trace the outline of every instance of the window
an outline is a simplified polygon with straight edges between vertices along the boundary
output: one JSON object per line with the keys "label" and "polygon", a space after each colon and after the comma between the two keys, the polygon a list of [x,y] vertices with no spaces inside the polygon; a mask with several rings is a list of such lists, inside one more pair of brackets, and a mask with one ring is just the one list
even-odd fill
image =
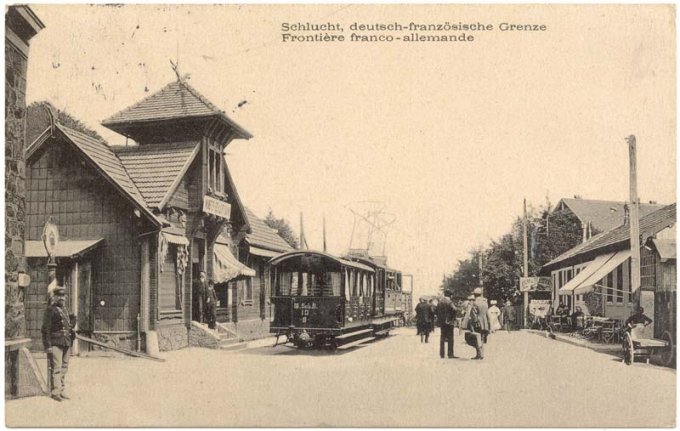
{"label": "window", "polygon": [[253,294],[252,277],[251,279],[250,277],[245,280],[244,299],[246,305],[254,303],[253,302]]}
{"label": "window", "polygon": [[619,265],[615,271],[616,285],[616,302],[620,304],[624,303],[623,280],[623,265]]}
{"label": "window", "polygon": [[213,192],[220,194],[225,193],[225,180],[226,174],[222,168],[222,153],[220,148],[216,146],[210,145],[208,151],[208,158],[209,174],[208,183]]}
{"label": "window", "polygon": [[613,273],[610,272],[603,280],[603,285],[606,286],[606,300],[609,304],[613,302],[614,289],[613,288]]}
{"label": "window", "polygon": [[174,244],[167,244],[168,248],[164,258],[159,283],[159,311],[177,311],[182,309],[181,304],[181,285],[182,277],[177,274],[177,246]]}

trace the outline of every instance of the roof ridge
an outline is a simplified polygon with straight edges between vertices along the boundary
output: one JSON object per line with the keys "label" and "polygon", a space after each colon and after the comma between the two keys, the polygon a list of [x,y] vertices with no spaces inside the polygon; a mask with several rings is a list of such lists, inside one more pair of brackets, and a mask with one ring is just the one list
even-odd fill
{"label": "roof ridge", "polygon": [[224,114],[224,111],[209,101],[206,97],[201,94],[194,88],[190,85],[183,79],[178,81],[180,86],[184,86],[184,88],[197,98],[209,108],[217,113]]}

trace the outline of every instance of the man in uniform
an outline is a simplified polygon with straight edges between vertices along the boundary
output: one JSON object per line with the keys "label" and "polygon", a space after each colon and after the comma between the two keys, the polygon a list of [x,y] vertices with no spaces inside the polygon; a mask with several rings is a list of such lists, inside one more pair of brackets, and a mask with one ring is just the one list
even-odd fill
{"label": "man in uniform", "polygon": [[456,310],[453,304],[449,298],[443,295],[438,301],[436,308],[436,317],[440,327],[440,357],[444,359],[445,345],[448,341],[448,348],[447,350],[448,358],[455,358],[454,353],[454,338],[453,331],[456,320]]}
{"label": "man in uniform", "polygon": [[51,371],[50,379],[51,383],[51,398],[57,401],[62,401],[70,398],[64,395],[65,378],[68,368],[68,364],[70,356],[70,350],[74,336],[71,321],[65,306],[65,289],[61,286],[57,286],[53,291],[53,296],[44,313],[42,326],[41,330],[43,345],[48,358]]}

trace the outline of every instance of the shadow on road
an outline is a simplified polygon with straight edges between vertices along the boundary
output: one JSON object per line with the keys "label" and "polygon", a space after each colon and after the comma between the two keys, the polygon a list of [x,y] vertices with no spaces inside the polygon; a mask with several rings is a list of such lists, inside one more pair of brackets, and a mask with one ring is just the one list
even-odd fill
{"label": "shadow on road", "polygon": [[239,352],[240,354],[269,356],[273,355],[294,356],[339,356],[368,347],[374,343],[398,336],[397,334],[387,337],[369,338],[358,343],[345,347],[340,346],[334,351],[329,348],[299,348],[295,347],[290,344],[281,344],[275,347],[271,346],[252,348]]}

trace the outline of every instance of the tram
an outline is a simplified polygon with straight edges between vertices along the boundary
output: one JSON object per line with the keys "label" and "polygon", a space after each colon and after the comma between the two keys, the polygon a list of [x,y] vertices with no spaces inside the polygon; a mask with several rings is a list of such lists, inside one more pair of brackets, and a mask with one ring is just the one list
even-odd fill
{"label": "tram", "polygon": [[402,292],[402,272],[390,268],[367,257],[337,257],[324,252],[305,250],[296,250],[278,256],[269,261],[270,282],[272,287],[270,333],[277,335],[277,345],[281,336],[298,347],[317,347],[328,346],[333,349],[369,336],[387,335],[390,329],[404,322],[409,311],[403,305],[410,302],[409,293]]}

